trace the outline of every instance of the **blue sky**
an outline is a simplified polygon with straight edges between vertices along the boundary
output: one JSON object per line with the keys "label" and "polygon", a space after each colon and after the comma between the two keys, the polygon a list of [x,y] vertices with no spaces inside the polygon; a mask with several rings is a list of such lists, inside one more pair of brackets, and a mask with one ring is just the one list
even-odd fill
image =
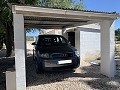
{"label": "blue sky", "polygon": [[[115,12],[120,13],[120,0],[83,0],[85,8],[88,10],[100,11],[109,12]],[[115,21],[115,29],[116,29],[120,28],[120,19],[119,19]],[[33,36],[33,35],[37,36],[38,35],[38,31],[34,31],[36,32],[27,33],[28,36]],[[73,0],[76,1],[81,1],[79,0]]]}
{"label": "blue sky", "polygon": [[[88,10],[102,11],[109,12],[115,12],[120,13],[120,0],[83,0],[85,8]],[[115,29],[120,28],[120,19],[119,19],[115,21]],[[75,0],[73,0],[75,1],[77,1]],[[78,1],[80,0],[77,0]]]}

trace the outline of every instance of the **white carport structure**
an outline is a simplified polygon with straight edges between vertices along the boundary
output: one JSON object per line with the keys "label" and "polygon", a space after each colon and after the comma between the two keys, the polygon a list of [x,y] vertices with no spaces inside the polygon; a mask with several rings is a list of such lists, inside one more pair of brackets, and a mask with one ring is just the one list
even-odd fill
{"label": "white carport structure", "polygon": [[[114,31],[114,21],[119,15],[115,13],[101,12],[91,11],[87,11],[67,9],[61,9],[47,8],[31,6],[12,5],[13,21],[14,29],[14,33],[15,51],[15,60],[16,78],[16,90],[26,90],[26,70],[25,66],[26,54],[26,46],[25,41],[26,43],[25,34],[25,28],[35,28],[54,29],[62,29],[63,31],[63,36],[66,29],[66,28],[75,27],[79,26],[84,25],[95,23],[99,23],[101,28],[101,70],[101,74],[105,75],[109,77],[114,77],[115,73],[114,51],[115,50]],[[77,32],[75,38],[76,43],[79,42],[80,38],[79,34]],[[80,43],[78,44],[76,44],[76,48],[79,49],[80,49]]]}

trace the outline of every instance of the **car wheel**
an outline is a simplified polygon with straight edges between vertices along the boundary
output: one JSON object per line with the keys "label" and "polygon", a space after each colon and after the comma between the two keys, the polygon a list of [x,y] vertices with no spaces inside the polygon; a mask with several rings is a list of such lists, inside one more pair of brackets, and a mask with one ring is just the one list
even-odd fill
{"label": "car wheel", "polygon": [[40,74],[40,72],[37,64],[36,67],[36,73],[39,74]]}
{"label": "car wheel", "polygon": [[76,62],[74,66],[74,69],[78,68],[80,65],[80,61],[79,60],[77,61]]}
{"label": "car wheel", "polygon": [[35,61],[34,49],[33,50],[33,61]]}
{"label": "car wheel", "polygon": [[39,74],[43,73],[43,70],[41,65],[36,64],[36,73]]}

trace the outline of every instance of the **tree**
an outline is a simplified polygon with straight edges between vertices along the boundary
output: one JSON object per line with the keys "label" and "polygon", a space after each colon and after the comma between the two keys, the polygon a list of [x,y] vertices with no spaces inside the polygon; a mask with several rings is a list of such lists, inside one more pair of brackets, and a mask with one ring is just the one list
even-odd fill
{"label": "tree", "polygon": [[115,34],[117,42],[118,41],[120,41],[120,29],[119,27],[116,31],[115,29]]}
{"label": "tree", "polygon": [[[0,45],[1,48],[2,44],[4,39],[4,41],[7,49],[6,54],[6,56],[10,56],[12,52],[12,49],[14,49],[14,35],[12,21],[13,21],[12,14],[12,13],[8,5],[8,3],[13,3],[22,4],[26,4],[33,5],[34,3],[34,5],[38,3],[38,0],[0,0],[0,28],[1,36],[3,35],[4,36],[4,37],[0,37],[1,40]],[[5,33],[5,36],[3,34]]]}
{"label": "tree", "polygon": [[120,29],[119,27],[116,31],[115,29],[115,36],[120,36]]}
{"label": "tree", "polygon": [[4,40],[4,29],[1,23],[0,24],[0,51],[2,49]]}
{"label": "tree", "polygon": [[67,8],[76,9],[81,10],[79,9],[84,9],[83,1],[82,0],[78,1],[68,0],[39,0],[39,5],[45,7],[51,7],[62,8],[66,9]]}
{"label": "tree", "polygon": [[73,5],[74,10],[75,9],[81,10],[79,9],[84,10],[85,9],[84,5],[83,0],[79,0],[81,1],[77,1],[75,2],[74,0],[72,7]]}
{"label": "tree", "polygon": [[71,7],[72,5],[72,0],[39,0],[39,5],[45,7],[51,7],[64,8],[73,8]]}

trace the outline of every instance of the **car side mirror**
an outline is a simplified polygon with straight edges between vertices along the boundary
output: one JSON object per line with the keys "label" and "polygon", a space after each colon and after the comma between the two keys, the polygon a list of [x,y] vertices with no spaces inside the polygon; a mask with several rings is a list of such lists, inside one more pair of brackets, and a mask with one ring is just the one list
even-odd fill
{"label": "car side mirror", "polygon": [[33,45],[37,45],[34,41],[32,44]]}
{"label": "car side mirror", "polygon": [[72,42],[68,41],[68,44],[71,45],[71,43]]}
{"label": "car side mirror", "polygon": [[71,44],[70,40],[68,43]]}

